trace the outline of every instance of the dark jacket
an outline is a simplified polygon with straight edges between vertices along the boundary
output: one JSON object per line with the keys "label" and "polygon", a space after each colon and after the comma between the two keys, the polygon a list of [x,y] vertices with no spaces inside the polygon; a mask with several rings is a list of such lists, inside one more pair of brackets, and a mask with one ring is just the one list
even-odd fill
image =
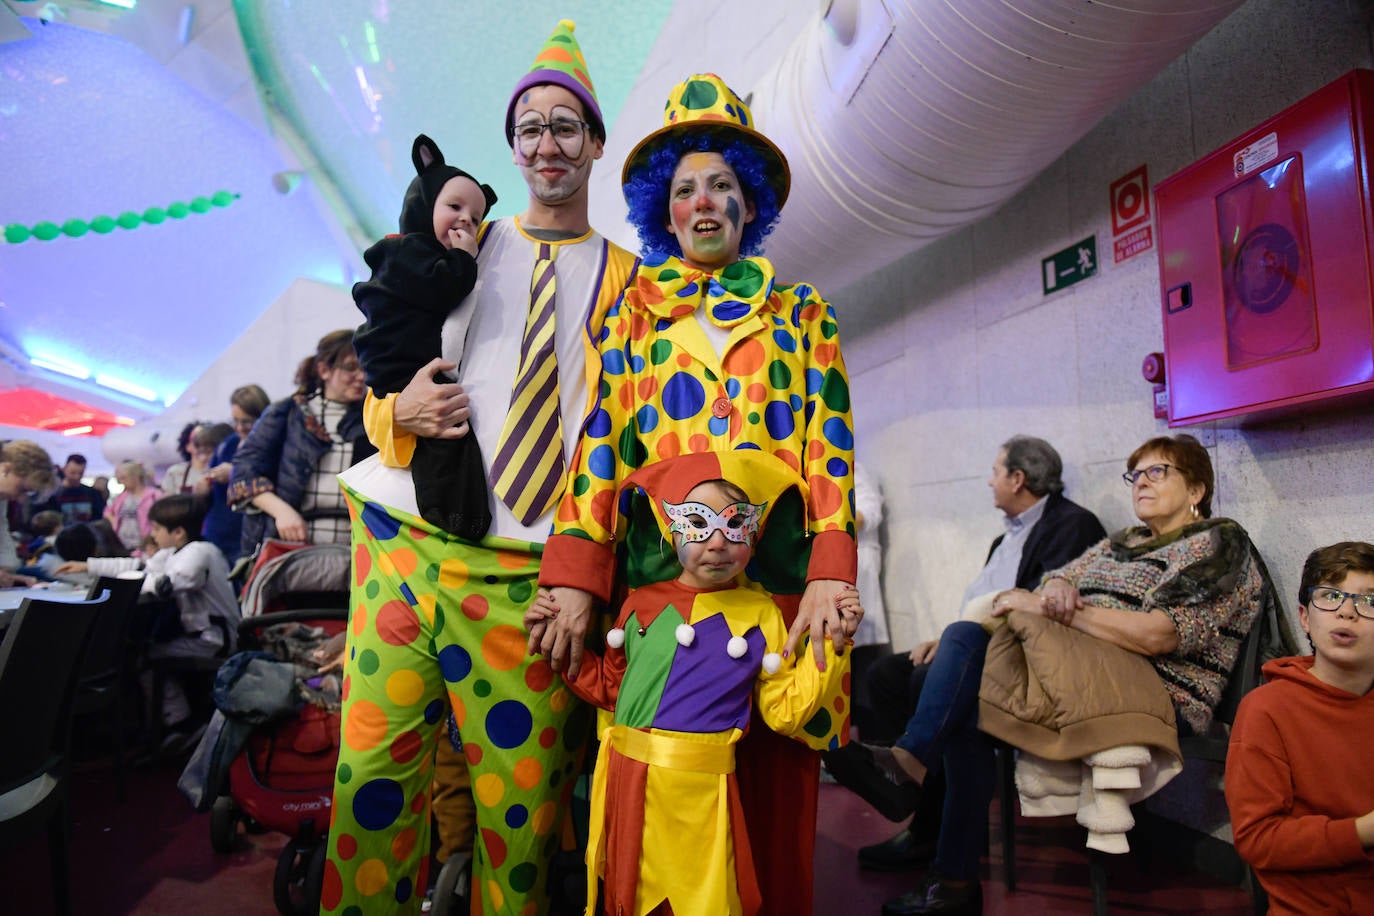
{"label": "dark jacket", "polygon": [[[330,448],[330,437],[302,407],[304,397],[295,396],[270,404],[236,452],[227,498],[231,506],[238,511],[245,511],[254,497],[265,492],[273,492],[294,508],[299,509],[307,485],[320,459]],[[336,430],[352,448],[349,464],[355,464],[377,451],[367,438],[363,422],[362,406],[360,402],[349,406]],[[252,553],[264,539],[275,535],[275,523],[266,513],[251,513],[245,517],[241,544],[245,553]]]}
{"label": "dark jacket", "polygon": [[[1108,535],[1094,514],[1059,494],[1050,494],[1040,519],[1030,532],[1023,547],[1016,578],[1016,587],[1028,590],[1037,589],[1045,573],[1059,568],[1080,555],[1090,547]],[[989,551],[988,560],[1003,540],[1004,535],[995,538]]]}

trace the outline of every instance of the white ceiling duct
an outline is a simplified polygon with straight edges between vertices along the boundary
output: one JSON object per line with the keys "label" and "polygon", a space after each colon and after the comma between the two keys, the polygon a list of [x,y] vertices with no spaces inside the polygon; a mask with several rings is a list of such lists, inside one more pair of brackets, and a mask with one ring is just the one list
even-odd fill
{"label": "white ceiling duct", "polygon": [[1241,4],[1239,0],[832,0],[824,15],[808,26],[756,86],[752,104],[757,124],[789,154],[794,179],[786,216],[766,246],[781,275],[825,277],[827,288],[840,288],[935,239],[989,216],[1069,148],[1107,114]]}

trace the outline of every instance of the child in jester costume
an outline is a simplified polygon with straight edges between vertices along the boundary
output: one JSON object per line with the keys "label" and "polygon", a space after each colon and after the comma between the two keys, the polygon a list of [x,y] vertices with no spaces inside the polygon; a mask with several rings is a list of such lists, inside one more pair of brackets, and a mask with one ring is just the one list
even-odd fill
{"label": "child in jester costume", "polygon": [[[761,452],[751,450],[689,455],[650,465],[626,479],[624,488],[646,495],[663,542],[671,540],[678,577],[631,590],[607,636],[604,657],[589,652],[569,687],[583,699],[613,713],[603,731],[593,784],[588,849],[589,914],[601,879],[604,912],[642,915],[667,902],[675,916],[753,916],[762,906],[734,773],[735,746],[749,726],[753,706],[767,727],[821,749],[832,746],[848,731],[849,658],[827,641],[823,670],[807,651],[784,661],[780,655],[787,633],[778,604],[743,576],[770,510],[785,491],[806,488],[783,461]],[[526,625],[556,617],[559,608],[544,591],[526,614]],[[836,602],[846,613],[859,610],[857,590],[850,588]]]}

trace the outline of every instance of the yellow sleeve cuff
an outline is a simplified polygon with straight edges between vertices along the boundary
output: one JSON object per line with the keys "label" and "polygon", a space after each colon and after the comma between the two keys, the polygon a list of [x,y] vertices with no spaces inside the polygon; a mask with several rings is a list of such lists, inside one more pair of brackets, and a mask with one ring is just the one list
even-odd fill
{"label": "yellow sleeve cuff", "polygon": [[395,392],[379,399],[369,390],[366,396],[364,407],[364,425],[369,438],[378,450],[382,463],[388,467],[406,468],[410,465],[416,445],[416,435],[394,426],[394,412]]}

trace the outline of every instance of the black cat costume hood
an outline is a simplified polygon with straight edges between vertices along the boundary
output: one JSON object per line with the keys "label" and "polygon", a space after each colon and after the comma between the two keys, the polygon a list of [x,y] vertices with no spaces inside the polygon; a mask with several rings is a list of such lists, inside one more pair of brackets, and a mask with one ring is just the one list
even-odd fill
{"label": "black cat costume hood", "polygon": [[412,150],[412,160],[417,174],[408,187],[404,200],[399,222],[400,233],[433,233],[433,210],[438,195],[447,182],[454,177],[466,177],[478,184],[485,198],[486,205],[483,220],[489,215],[497,200],[496,192],[488,184],[482,184],[467,172],[446,164],[442,153],[432,139],[422,134],[415,138]]}

